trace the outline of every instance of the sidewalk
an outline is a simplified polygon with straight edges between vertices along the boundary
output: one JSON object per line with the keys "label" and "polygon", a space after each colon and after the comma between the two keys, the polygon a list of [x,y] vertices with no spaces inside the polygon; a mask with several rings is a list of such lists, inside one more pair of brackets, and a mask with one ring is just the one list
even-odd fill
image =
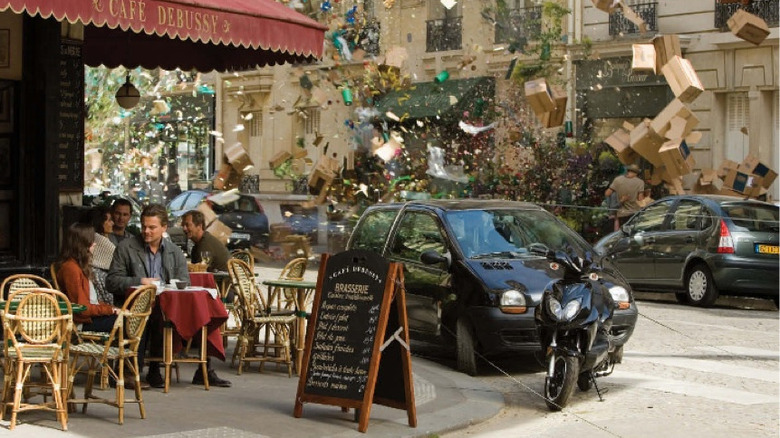
{"label": "sidewalk", "polygon": [[[373,404],[366,434],[358,432],[353,410],[344,414],[339,407],[305,403],[301,419],[292,416],[298,381],[296,376],[288,378],[285,369],[269,364],[261,374],[255,366],[238,376],[228,361],[235,342],[232,338],[227,350],[228,362],[213,362],[219,376],[232,381],[232,388],[215,388],[205,391],[203,387],[190,384],[196,366],[182,363],[180,383],[173,383],[167,395],[159,389],[151,389],[143,392],[146,409],[146,419],[141,419],[137,405],[126,405],[124,425],[117,425],[117,408],[96,404],[90,405],[86,415],[79,411],[70,415],[67,436],[113,438],[152,436],[157,438],[190,437],[278,437],[293,438],[316,437],[424,437],[457,429],[486,420],[496,415],[504,405],[502,395],[479,381],[440,364],[413,356],[412,363],[418,426],[414,428],[408,427],[406,411]],[[52,412],[33,411],[20,414],[16,429],[8,431],[8,420],[0,422],[0,436],[64,437]],[[276,278],[282,268],[256,268],[260,278]],[[306,280],[316,281],[316,265],[306,272]],[[83,387],[77,386],[74,391],[82,391]]]}

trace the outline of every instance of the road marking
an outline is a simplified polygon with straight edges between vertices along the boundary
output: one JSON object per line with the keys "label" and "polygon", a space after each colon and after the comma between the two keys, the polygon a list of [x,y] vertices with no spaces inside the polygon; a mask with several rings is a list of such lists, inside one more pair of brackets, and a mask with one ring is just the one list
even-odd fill
{"label": "road marking", "polygon": [[676,380],[661,378],[645,374],[617,371],[608,378],[608,382],[634,388],[641,388],[705,398],[734,404],[747,405],[752,405],[772,403],[778,404],[778,394],[773,395],[759,394],[751,392]]}
{"label": "road marking", "polygon": [[758,369],[753,367],[742,366],[729,364],[714,358],[710,360],[696,359],[692,359],[676,356],[660,356],[650,353],[645,353],[633,351],[626,352],[624,358],[631,361],[648,362],[674,367],[687,369],[709,373],[715,373],[735,377],[760,380],[775,383],[780,382],[777,369],[769,370]]}

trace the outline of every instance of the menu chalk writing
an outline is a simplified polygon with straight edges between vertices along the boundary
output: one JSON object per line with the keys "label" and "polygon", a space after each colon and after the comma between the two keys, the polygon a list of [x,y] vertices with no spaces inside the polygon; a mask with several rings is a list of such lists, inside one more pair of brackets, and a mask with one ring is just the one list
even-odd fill
{"label": "menu chalk writing", "polygon": [[79,191],[83,190],[84,170],[83,166],[84,160],[84,68],[82,53],[82,42],[74,40],[62,40],[60,46],[59,69],[59,82],[60,94],[58,114],[59,120],[57,144],[56,177],[60,190],[69,191]]}
{"label": "menu chalk writing", "polygon": [[[383,259],[370,260],[360,255],[342,253],[329,259],[329,268],[324,279],[320,304],[312,343],[309,367],[305,388],[308,393],[341,398],[362,399],[366,386],[372,353],[389,264]],[[359,264],[355,264],[355,257],[359,258]]]}

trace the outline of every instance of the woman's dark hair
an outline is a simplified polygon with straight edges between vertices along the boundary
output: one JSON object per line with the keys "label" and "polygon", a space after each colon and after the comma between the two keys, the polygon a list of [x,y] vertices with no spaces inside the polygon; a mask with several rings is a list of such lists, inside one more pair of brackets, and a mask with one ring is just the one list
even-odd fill
{"label": "woman's dark hair", "polygon": [[100,205],[94,207],[87,212],[82,218],[80,222],[87,224],[91,224],[93,228],[96,233],[103,234],[104,224],[108,215],[110,214],[110,208],[104,205]]}
{"label": "woman's dark hair", "polygon": [[91,261],[92,255],[90,248],[95,239],[95,230],[91,224],[77,222],[71,225],[65,232],[63,238],[62,245],[57,263],[57,268],[61,267],[63,263],[69,259],[74,259],[86,276],[91,279],[92,277]]}

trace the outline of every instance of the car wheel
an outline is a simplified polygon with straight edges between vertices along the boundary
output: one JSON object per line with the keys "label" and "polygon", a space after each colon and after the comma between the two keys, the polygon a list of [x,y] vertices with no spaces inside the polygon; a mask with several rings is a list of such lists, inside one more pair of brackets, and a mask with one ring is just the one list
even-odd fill
{"label": "car wheel", "polygon": [[472,327],[467,320],[463,318],[459,318],[457,322],[456,331],[457,359],[457,366],[458,370],[472,376],[477,375],[477,365],[475,351],[475,341]]}
{"label": "car wheel", "polygon": [[687,298],[690,304],[702,307],[709,307],[714,303],[718,296],[718,292],[709,269],[704,263],[693,266],[688,273],[686,282]]}

